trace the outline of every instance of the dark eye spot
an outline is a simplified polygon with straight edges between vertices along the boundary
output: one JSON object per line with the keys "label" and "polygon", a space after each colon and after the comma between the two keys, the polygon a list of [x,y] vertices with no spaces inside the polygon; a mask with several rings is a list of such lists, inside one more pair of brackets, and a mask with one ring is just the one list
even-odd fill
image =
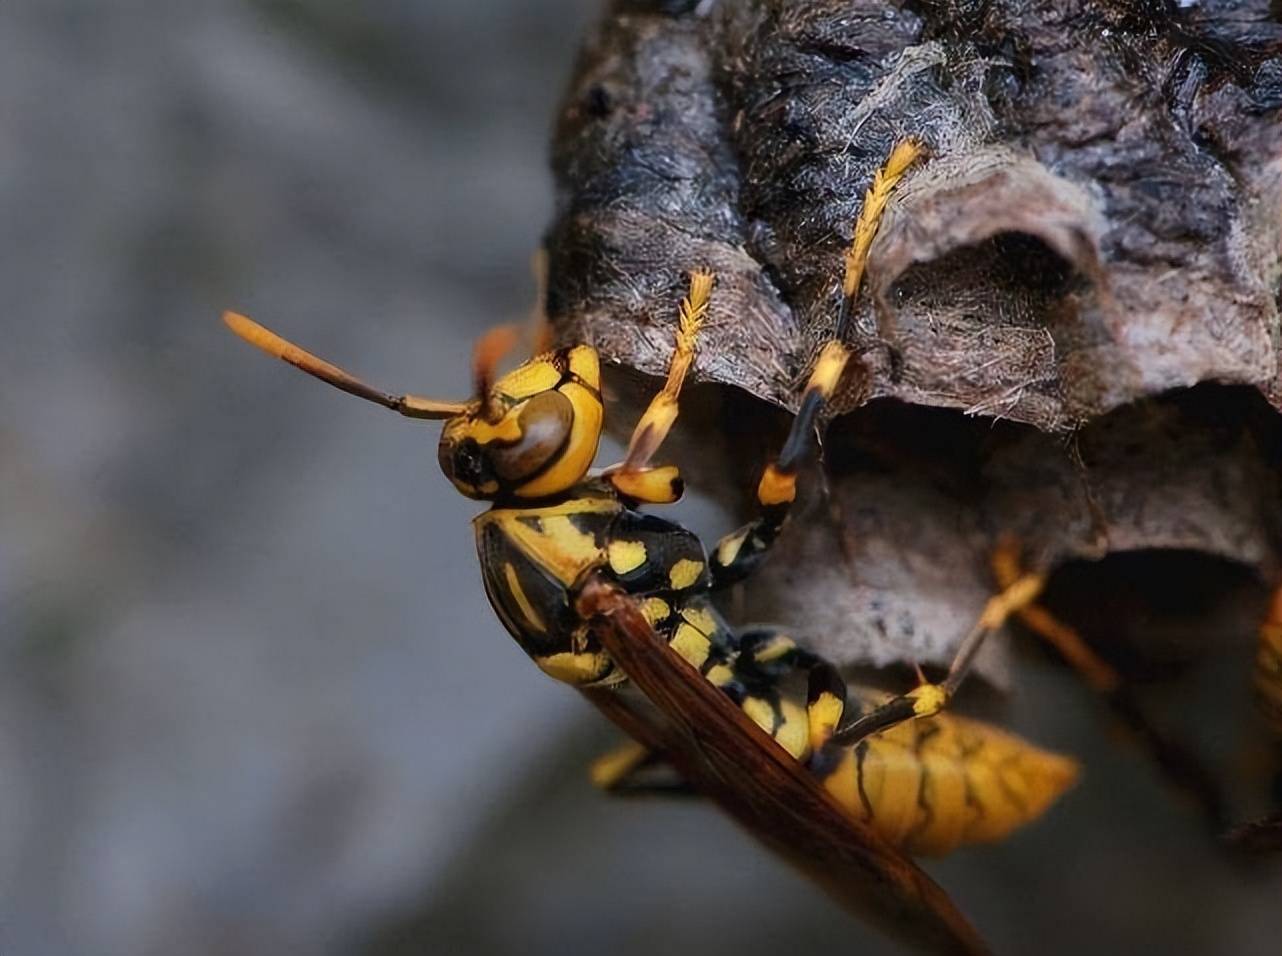
{"label": "dark eye spot", "polygon": [[488,464],[476,441],[472,439],[466,439],[457,446],[454,453],[454,474],[457,479],[467,484],[477,487],[483,485],[492,478]]}

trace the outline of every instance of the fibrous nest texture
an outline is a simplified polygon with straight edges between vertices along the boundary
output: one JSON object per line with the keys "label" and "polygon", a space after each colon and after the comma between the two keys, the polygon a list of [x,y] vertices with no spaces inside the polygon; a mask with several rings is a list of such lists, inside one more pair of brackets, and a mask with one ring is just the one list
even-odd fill
{"label": "fibrous nest texture", "polygon": [[770,405],[793,411],[811,360],[836,327],[843,254],[872,175],[897,141],[915,137],[930,154],[900,185],[873,244],[851,338],[858,360],[826,444],[832,490],[823,518],[791,532],[749,605],[768,617],[799,617],[853,661],[944,660],[991,588],[984,557],[999,532],[1017,531],[1042,565],[1121,550],[1178,549],[1226,557],[1270,577],[1277,547],[1278,286],[1282,215],[1282,28],[1266,0],[1183,4],[1129,0],[1006,0],[894,3],[841,0],[708,0],[702,3],[617,3],[585,47],[555,132],[558,213],[549,233],[549,314],[561,338],[593,342],[615,366],[661,376],[671,350],[674,313],[690,268],[711,267],[719,277],[695,367],[695,380],[732,387],[718,414],[703,417],[693,477],[719,495],[750,488],[769,443],[725,439],[727,417],[751,418],[750,437],[770,433]]}

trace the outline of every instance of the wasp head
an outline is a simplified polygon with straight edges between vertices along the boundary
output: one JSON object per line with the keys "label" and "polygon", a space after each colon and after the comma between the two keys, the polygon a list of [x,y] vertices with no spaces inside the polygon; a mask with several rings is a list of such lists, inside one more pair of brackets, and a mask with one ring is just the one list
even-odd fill
{"label": "wasp head", "polygon": [[478,373],[478,391],[483,397],[469,404],[467,411],[446,421],[437,455],[443,472],[463,495],[476,499],[540,498],[561,493],[581,481],[594,460],[602,427],[603,412],[599,386],[599,362],[594,348],[580,345],[536,356],[491,384]]}
{"label": "wasp head", "polygon": [[460,492],[474,499],[493,500],[542,498],[564,492],[582,480],[595,457],[603,421],[598,355],[589,345],[564,348],[536,356],[494,381],[493,370],[517,339],[516,331],[507,325],[489,332],[478,342],[474,356],[475,399],[465,402],[445,402],[412,395],[395,396],[375,389],[341,369],[287,341],[247,317],[228,312],[223,319],[236,335],[265,351],[342,390],[411,417],[445,421],[438,452],[441,469]]}

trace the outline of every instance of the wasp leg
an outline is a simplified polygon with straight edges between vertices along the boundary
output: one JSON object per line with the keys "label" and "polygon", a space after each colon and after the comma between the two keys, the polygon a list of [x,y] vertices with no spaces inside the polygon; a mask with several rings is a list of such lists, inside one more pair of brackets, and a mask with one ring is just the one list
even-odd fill
{"label": "wasp leg", "polygon": [[706,318],[714,279],[712,272],[697,270],[691,273],[689,292],[680,304],[678,329],[665,383],[654,397],[634,428],[624,462],[606,470],[603,476],[628,498],[646,503],[670,503],[680,497],[682,487],[678,472],[674,467],[652,468],[649,463],[670,431],[679,413],[679,396],[684,380],[694,361],[696,338]]}
{"label": "wasp leg", "polygon": [[[1083,681],[1106,702],[1121,722],[1151,754],[1158,767],[1174,787],[1191,796],[1213,829],[1219,830],[1226,821],[1223,793],[1214,776],[1188,748],[1152,722],[1114,668],[1091,648],[1076,630],[1060,620],[1039,603],[1030,603],[1015,611],[1015,617],[1024,626],[1050,644]],[[1019,547],[1013,539],[1005,539],[992,555],[992,568],[999,588],[1010,586],[1024,574],[1019,559]]]}
{"label": "wasp leg", "polygon": [[1011,616],[1035,601],[1045,584],[1045,576],[1038,573],[1024,573],[989,599],[977,622],[963,640],[943,681],[938,684],[924,681],[907,694],[894,698],[846,726],[839,728],[833,738],[836,743],[849,744],[908,720],[933,716],[939,713],[946,707],[967,675],[976,655],[989,635],[1003,626]]}
{"label": "wasp leg", "polygon": [[853,230],[851,243],[845,255],[842,289],[842,306],[838,324],[837,340],[844,339],[850,322],[872,242],[875,237],[892,192],[913,165],[926,154],[926,146],[912,139],[906,139],[896,144],[883,165],[876,173],[867,191]]}
{"label": "wasp leg", "polygon": [[590,781],[598,788],[613,795],[629,796],[638,795],[688,795],[695,792],[663,755],[638,742],[629,740],[596,758],[589,767]]}
{"label": "wasp leg", "polygon": [[824,410],[836,390],[852,354],[845,342],[857,299],[869,251],[894,188],[926,149],[911,138],[896,145],[869,187],[853,230],[852,240],[844,258],[841,307],[835,336],[822,347],[804,390],[797,414],[777,460],[766,467],[757,489],[758,518],[723,538],[714,551],[712,566],[715,587],[724,587],[739,581],[751,574],[779,535],[795,499],[797,470],[809,451],[817,445],[818,426]]}
{"label": "wasp leg", "polygon": [[837,387],[850,356],[849,349],[835,340],[828,343],[820,354],[803,393],[800,406],[778,459],[767,466],[758,484],[756,495],[759,514],[757,518],[721,539],[713,551],[710,564],[714,588],[723,588],[744,579],[755,570],[782,530],[795,500],[797,474],[800,466],[816,442],[816,428],[823,410]]}

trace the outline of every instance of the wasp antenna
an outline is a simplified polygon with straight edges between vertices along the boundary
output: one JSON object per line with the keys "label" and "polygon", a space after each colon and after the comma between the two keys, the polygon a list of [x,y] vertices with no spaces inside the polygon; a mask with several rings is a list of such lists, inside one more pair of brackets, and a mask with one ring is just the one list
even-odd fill
{"label": "wasp antenna", "polygon": [[345,392],[396,411],[408,417],[428,419],[445,419],[464,412],[468,409],[465,403],[439,401],[412,395],[395,396],[372,387],[343,370],[288,341],[246,316],[229,311],[223,313],[223,321],[235,335],[254,346]]}
{"label": "wasp antenna", "polygon": [[482,335],[475,345],[473,355],[473,371],[476,398],[482,402],[482,414],[487,418],[497,417],[497,409],[493,408],[491,391],[497,366],[516,344],[521,334],[518,325],[506,324],[492,328]]}

